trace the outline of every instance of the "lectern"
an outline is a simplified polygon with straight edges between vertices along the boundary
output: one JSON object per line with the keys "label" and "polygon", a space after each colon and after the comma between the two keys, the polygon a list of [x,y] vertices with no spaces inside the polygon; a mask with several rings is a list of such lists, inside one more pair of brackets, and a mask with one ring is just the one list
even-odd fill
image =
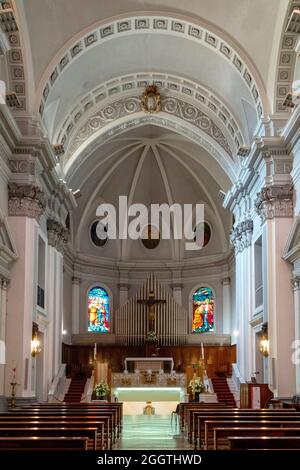
{"label": "lectern", "polygon": [[268,406],[268,404],[273,397],[273,392],[269,389],[268,384],[250,383],[240,384],[240,408],[254,408],[252,409],[264,408]]}

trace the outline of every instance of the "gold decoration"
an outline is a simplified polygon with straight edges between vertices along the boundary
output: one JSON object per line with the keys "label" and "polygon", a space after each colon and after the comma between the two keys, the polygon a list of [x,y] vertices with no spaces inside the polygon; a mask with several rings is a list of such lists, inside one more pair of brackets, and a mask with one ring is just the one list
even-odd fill
{"label": "gold decoration", "polygon": [[141,98],[141,106],[143,111],[149,113],[155,113],[160,111],[161,109],[161,98],[156,85],[149,85],[146,89]]}

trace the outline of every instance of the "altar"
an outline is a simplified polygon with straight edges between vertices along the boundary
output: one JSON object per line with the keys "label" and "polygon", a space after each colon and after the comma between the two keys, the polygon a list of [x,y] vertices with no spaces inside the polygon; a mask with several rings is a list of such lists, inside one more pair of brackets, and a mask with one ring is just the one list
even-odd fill
{"label": "altar", "polygon": [[150,402],[155,414],[162,415],[169,415],[176,407],[178,403],[187,400],[186,385],[186,375],[182,373],[176,373],[174,369],[174,362],[172,357],[127,357],[124,363],[125,368],[123,373],[112,373],[112,399],[118,400],[123,402],[123,413],[136,415],[143,414],[146,405]]}
{"label": "altar", "polygon": [[125,371],[129,371],[133,372],[138,371],[142,372],[147,371],[158,372],[162,371],[172,373],[174,367],[174,363],[173,358],[167,357],[155,357],[145,357],[144,358],[138,357],[130,357],[125,359]]}

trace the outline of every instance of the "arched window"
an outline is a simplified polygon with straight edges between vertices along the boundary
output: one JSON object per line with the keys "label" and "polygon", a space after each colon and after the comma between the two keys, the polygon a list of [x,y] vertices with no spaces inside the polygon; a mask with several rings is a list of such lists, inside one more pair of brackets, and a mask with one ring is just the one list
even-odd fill
{"label": "arched window", "polygon": [[211,289],[207,287],[201,287],[194,292],[193,297],[193,312],[192,333],[202,333],[209,332],[214,330],[214,302],[213,293]]}
{"label": "arched window", "polygon": [[105,289],[98,287],[94,287],[89,290],[88,297],[88,332],[101,332],[105,333],[110,331],[109,320],[109,296]]}

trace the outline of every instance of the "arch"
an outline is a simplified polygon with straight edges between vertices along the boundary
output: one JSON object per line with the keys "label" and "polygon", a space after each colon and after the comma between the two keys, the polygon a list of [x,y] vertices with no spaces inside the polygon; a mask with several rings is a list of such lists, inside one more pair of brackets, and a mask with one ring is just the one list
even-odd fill
{"label": "arch", "polygon": [[130,17],[125,14],[99,21],[73,36],[57,53],[44,72],[37,89],[35,111],[42,115],[48,96],[58,77],[63,74],[73,61],[78,59],[88,50],[102,43],[118,37],[122,37],[143,32],[153,34],[158,33],[169,34],[196,42],[209,48],[216,53],[230,61],[235,70],[240,73],[250,91],[253,98],[258,116],[270,114],[265,88],[260,74],[252,60],[244,49],[229,35],[213,24],[200,18],[192,18],[177,14],[176,18],[165,12],[132,12]]}
{"label": "arch", "polygon": [[66,110],[66,113],[58,124],[52,139],[53,143],[62,143],[66,149],[73,138],[72,137],[78,130],[85,117],[100,110],[99,103],[103,107],[117,97],[125,93],[127,97],[134,92],[140,93],[141,88],[153,82],[156,83],[162,95],[178,96],[184,100],[188,100],[196,106],[200,106],[206,112],[215,118],[224,129],[229,130],[230,137],[234,141],[236,149],[243,145],[249,144],[249,137],[246,132],[242,130],[242,125],[240,119],[223,98],[201,83],[193,80],[187,80],[185,77],[173,74],[140,72],[134,74],[116,77],[106,82],[98,84],[97,87],[90,91],[85,95],[80,97],[71,110]]}
{"label": "arch", "polygon": [[110,318],[111,314],[111,304],[110,300],[111,296],[105,288],[100,284],[96,284],[88,288],[87,295],[87,328],[88,332],[95,333],[109,333],[111,330],[111,322]]}
{"label": "arch", "polygon": [[192,333],[202,333],[213,332],[215,329],[215,294],[213,290],[204,283],[192,291]]}
{"label": "arch", "polygon": [[138,112],[121,118],[109,124],[103,130],[102,128],[85,140],[85,146],[82,150],[80,147],[64,165],[65,179],[70,182],[75,173],[85,160],[101,145],[112,138],[124,133],[128,130],[142,126],[150,123],[166,129],[174,131],[206,149],[211,156],[216,160],[232,182],[236,180],[239,169],[239,163],[233,160],[219,144],[214,139],[191,123],[184,121],[178,117],[169,115],[163,112],[155,115],[146,115],[142,112]]}
{"label": "arch", "polygon": [[285,113],[287,120],[290,114],[290,108],[285,107],[283,104],[287,94],[291,91],[294,78],[297,54],[296,47],[298,40],[298,34],[286,31],[286,27],[294,7],[299,6],[299,2],[295,0],[287,0],[287,3],[282,3],[281,8],[278,14],[278,23],[276,33],[276,45],[278,46],[276,50],[273,54],[275,66],[270,70],[268,87],[271,91],[272,95],[270,96],[271,108],[271,113]]}

